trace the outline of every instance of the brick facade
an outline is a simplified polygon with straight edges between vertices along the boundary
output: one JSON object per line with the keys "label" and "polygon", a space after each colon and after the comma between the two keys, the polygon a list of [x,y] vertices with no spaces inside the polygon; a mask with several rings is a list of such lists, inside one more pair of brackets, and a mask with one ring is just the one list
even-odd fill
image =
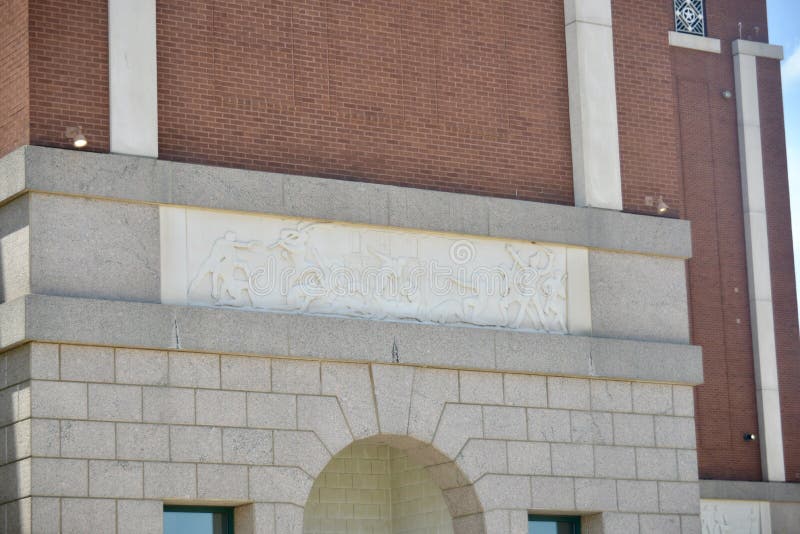
{"label": "brick facade", "polygon": [[[370,1],[349,3],[315,0],[271,3],[268,9],[261,2],[165,0],[158,2],[159,135],[161,156],[165,159],[570,204],[573,198],[562,1],[542,0],[483,3]],[[694,257],[688,267],[693,341],[704,348],[705,384],[696,389],[700,473],[704,478],[761,479],[758,443],[743,442],[741,433],[758,429],[754,385],[736,125],[735,101],[721,99],[720,90],[734,87],[729,41],[740,36],[767,41],[766,3],[743,0],[707,0],[709,34],[724,39],[721,56],[669,48],[665,35],[673,26],[669,1],[656,8],[640,0],[613,1],[624,210],[652,214],[643,197],[663,195],[673,215],[693,222]],[[81,124],[94,152],[109,149],[107,1],[7,0],[0,4],[0,155],[22,144],[68,147],[63,128]],[[778,67],[774,61],[759,62],[776,336],[780,369],[787,479],[800,482],[800,374],[797,320]]]}

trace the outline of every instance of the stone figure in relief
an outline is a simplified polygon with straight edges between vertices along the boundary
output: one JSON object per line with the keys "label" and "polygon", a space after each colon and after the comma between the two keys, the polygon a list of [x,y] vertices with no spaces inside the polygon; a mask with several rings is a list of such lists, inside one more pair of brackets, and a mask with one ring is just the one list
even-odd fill
{"label": "stone figure in relief", "polygon": [[252,305],[249,295],[249,288],[250,272],[247,260],[241,257],[241,252],[250,251],[262,244],[257,241],[242,242],[237,241],[235,232],[228,231],[222,238],[215,240],[210,254],[201,266],[198,274],[190,285],[189,290],[190,295],[197,290],[198,285],[208,277],[210,277],[211,289],[211,297],[215,303],[240,307]]}
{"label": "stone figure in relief", "polygon": [[[305,221],[283,228],[272,226],[277,238],[258,240],[241,240],[230,230],[211,244],[211,251],[192,275],[187,294],[193,303],[370,318],[500,327],[553,332],[566,332],[566,254],[565,250],[524,243],[514,245],[493,240],[454,240],[447,236],[401,233],[380,229],[362,229],[314,221]],[[394,247],[413,254],[393,254]],[[453,250],[467,253],[454,256]]]}

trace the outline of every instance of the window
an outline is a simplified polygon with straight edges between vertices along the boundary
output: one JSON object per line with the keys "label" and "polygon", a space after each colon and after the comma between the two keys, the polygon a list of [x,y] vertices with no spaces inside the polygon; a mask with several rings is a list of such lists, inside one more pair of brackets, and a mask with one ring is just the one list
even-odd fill
{"label": "window", "polygon": [[211,507],[176,506],[164,506],[164,534],[233,534],[233,512],[232,508]]}
{"label": "window", "polygon": [[529,516],[529,534],[580,534],[580,517],[564,516]]}
{"label": "window", "polygon": [[704,0],[674,0],[675,24],[677,32],[686,33],[703,36],[706,34],[704,7]]}

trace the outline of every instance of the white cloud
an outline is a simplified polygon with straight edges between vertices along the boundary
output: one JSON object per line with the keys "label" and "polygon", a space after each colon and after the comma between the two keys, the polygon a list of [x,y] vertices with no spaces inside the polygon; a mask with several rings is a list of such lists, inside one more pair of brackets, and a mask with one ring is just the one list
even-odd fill
{"label": "white cloud", "polygon": [[782,75],[784,88],[787,89],[800,81],[800,46],[796,46],[794,50],[784,61],[782,65]]}

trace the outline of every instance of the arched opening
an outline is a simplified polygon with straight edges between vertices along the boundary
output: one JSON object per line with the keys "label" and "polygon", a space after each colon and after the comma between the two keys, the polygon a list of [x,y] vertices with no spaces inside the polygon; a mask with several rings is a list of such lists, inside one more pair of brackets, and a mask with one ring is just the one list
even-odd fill
{"label": "arched opening", "polygon": [[395,436],[381,436],[354,442],[334,456],[315,480],[305,507],[303,534],[341,534],[357,532],[368,532],[372,534],[453,534],[461,530],[457,525],[465,519],[474,526],[478,523],[483,526],[482,515],[471,486],[455,464],[433,448],[410,438]]}

